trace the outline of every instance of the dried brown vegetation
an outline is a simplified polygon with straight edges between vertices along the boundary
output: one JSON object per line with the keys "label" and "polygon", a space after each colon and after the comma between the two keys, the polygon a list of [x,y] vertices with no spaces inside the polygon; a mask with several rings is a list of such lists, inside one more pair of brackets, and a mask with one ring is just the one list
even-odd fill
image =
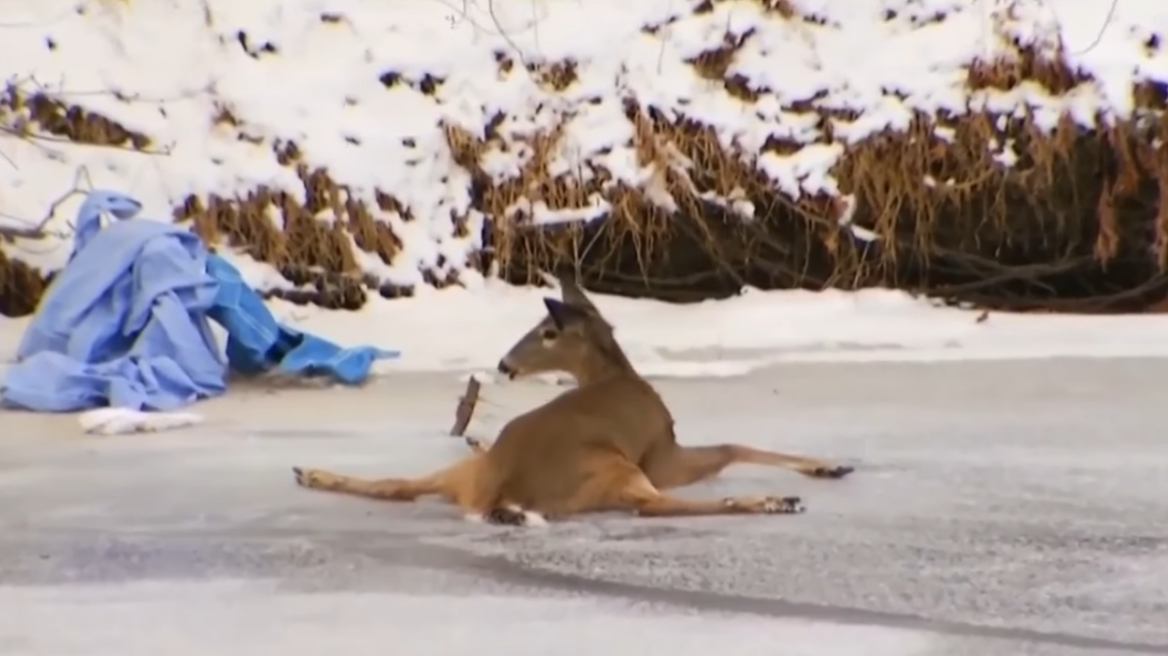
{"label": "dried brown vegetation", "polygon": [[11,259],[6,256],[3,245],[0,245],[0,316],[20,317],[33,313],[50,281],[38,270],[17,259]]}
{"label": "dried brown vegetation", "polygon": [[[794,7],[789,0],[755,0],[765,11],[775,13],[787,19],[793,18],[796,14]],[[708,14],[714,11],[715,6],[732,0],[703,0],[693,10],[694,15]]]}
{"label": "dried brown vegetation", "polygon": [[[1115,312],[1157,307],[1168,294],[1168,154],[1154,145],[1168,141],[1164,86],[1146,82],[1134,90],[1140,118],[1099,132],[1063,117],[1053,132],[1029,116],[917,116],[908,131],[880,133],[849,146],[833,173],[854,205],[850,220],[878,233],[877,243],[861,242],[836,222],[845,209],[839,198],[805,197],[793,203],[757,170],[754,155],[726,147],[709,127],[686,120],[670,121],[630,104],[640,164],[655,162],[659,185],[677,201],[676,215],[659,208],[644,191],[603,184],[611,174],[593,168],[591,180],[547,180],[538,155],[519,180],[485,192],[486,209],[497,213],[523,197],[543,201],[550,209],[584,207],[586,197],[598,191],[614,204],[608,221],[533,230],[519,222],[494,223],[496,251],[510,280],[535,282],[538,270],[569,264],[582,267],[583,278],[599,291],[681,300],[730,293],[745,284],[767,287],[839,287],[892,286],[997,308]],[[1016,56],[972,63],[966,84],[973,90],[1009,90],[1026,81],[1060,94],[1093,81],[1058,58],[1021,49]],[[814,97],[790,109],[820,116],[821,142],[834,142],[834,127],[859,118],[854,110],[832,109]],[[705,78],[724,79],[737,43],[730,41],[691,62]],[[753,204],[755,221],[742,221],[708,196],[744,198]],[[781,156],[797,153],[805,144],[772,136],[761,151]],[[461,163],[472,171],[485,143],[468,137]],[[545,134],[536,143],[551,149],[557,135]]]}
{"label": "dried brown vegetation", "polygon": [[[852,251],[846,268],[897,286],[927,290],[930,294],[1019,309],[1038,307],[1084,311],[1104,307],[1134,309],[1167,290],[1161,285],[1168,251],[1164,250],[1167,222],[1157,228],[1155,266],[1146,258],[1148,219],[1164,212],[1165,187],[1160,181],[1165,164],[1148,142],[1122,126],[1097,135],[1064,118],[1052,135],[1037,128],[1030,118],[996,119],[976,114],[947,122],[948,137],[939,138],[935,119],[918,115],[907,134],[868,139],[853,150],[836,171],[841,187],[855,194],[857,210],[853,220],[878,232],[883,244],[880,258],[863,257]],[[993,144],[1008,142],[1017,155],[1012,167],[1004,167],[995,159]]]}
{"label": "dried brown vegetation", "polygon": [[[403,244],[387,223],[349,189],[333,180],[324,168],[311,168],[300,160],[294,143],[281,145],[281,160],[294,167],[303,186],[305,202],[301,204],[292,194],[260,186],[243,198],[189,197],[175,212],[176,221],[192,221],[196,232],[212,245],[228,244],[247,253],[256,259],[274,265],[298,290],[271,290],[268,295],[303,304],[313,304],[336,309],[358,310],[366,302],[368,289],[388,298],[411,295],[414,291],[369,276],[358,264],[354,248],[375,254],[386,264],[392,264]],[[376,212],[395,213],[405,222],[413,219],[394,197],[379,191],[376,195]],[[429,284],[440,287],[457,282],[451,272],[426,272]],[[282,218],[283,229],[279,229],[272,219],[273,213]],[[318,218],[323,214],[333,218],[328,221]]]}
{"label": "dried brown vegetation", "polygon": [[414,89],[426,95],[431,96],[435,95],[445,82],[444,78],[433,76],[428,73],[417,79],[410,79],[406,78],[400,73],[396,71],[386,71],[380,75],[379,80],[384,87],[389,88],[393,88],[401,84],[405,84]]}
{"label": "dried brown vegetation", "polygon": [[79,143],[101,146],[125,147],[144,151],[152,144],[148,136],[128,129],[117,122],[74,105],[68,105],[41,92],[26,94],[14,85],[9,84],[0,96],[0,105],[15,130],[25,136],[35,131]]}
{"label": "dried brown vegetation", "polygon": [[[746,282],[728,264],[750,256],[752,246],[786,257],[793,248],[724,212],[712,217],[710,197],[763,199],[762,211],[809,218],[818,225],[827,221],[816,218],[832,210],[831,200],[825,196],[795,202],[772,191],[773,185],[754,165],[750,157],[724,149],[714,129],[692,121],[672,122],[629,99],[624,109],[634,128],[633,145],[640,165],[654,170],[651,185],[676,201],[676,214],[659,205],[645,189],[633,189],[615,180],[611,171],[590,163],[587,176],[567,175],[551,179],[545,169],[562,136],[559,129],[524,139],[534,154],[518,176],[499,184],[488,180],[478,164],[484,153],[498,143],[447,125],[446,136],[457,163],[482,181],[478,208],[491,217],[511,217],[491,222],[489,241],[493,246],[493,258],[511,281],[538,285],[541,271],[584,260],[588,277],[601,276],[607,289],[631,295],[651,283],[654,296],[686,301],[704,296],[727,276],[741,284]],[[554,211],[588,207],[591,196],[601,196],[612,206],[605,220],[590,223],[570,222],[549,229],[533,227],[527,214],[508,212],[513,207],[539,203]],[[696,272],[676,275],[676,268],[698,268]],[[777,275],[788,271],[779,263],[773,272]]]}
{"label": "dried brown vegetation", "polygon": [[[536,156],[520,179],[484,192],[484,208],[494,216],[520,199],[541,200],[553,209],[585,206],[588,195],[600,193],[614,204],[608,221],[533,229],[517,220],[494,223],[496,252],[508,277],[517,282],[535,282],[538,270],[574,265],[595,290],[682,300],[731,293],[745,283],[762,287],[853,288],[886,285],[1002,309],[1072,311],[1135,311],[1159,306],[1168,293],[1168,154],[1154,144],[1168,141],[1163,87],[1148,83],[1135,90],[1142,118],[1103,130],[1082,127],[1065,115],[1053,131],[1041,128],[1031,116],[917,116],[908,131],[880,133],[850,146],[833,173],[855,207],[850,219],[880,236],[877,242],[858,241],[836,221],[845,211],[840,199],[807,196],[794,203],[758,171],[753,155],[725,147],[711,128],[686,120],[673,122],[629,103],[640,164],[655,163],[659,183],[678,203],[672,216],[641,191],[605,183],[612,175],[597,169],[587,184],[577,179],[550,180],[541,174],[544,155]],[[1019,57],[972,64],[967,75],[970,89],[1011,89],[1025,80],[1060,94],[1092,80],[1054,60],[1023,51]],[[797,109],[821,116],[822,142],[833,142],[833,125],[858,119],[856,111],[833,109],[813,98]],[[744,222],[708,197],[749,199],[756,219]],[[724,73],[731,55],[728,48],[696,63],[714,79]],[[461,163],[472,171],[486,144],[464,134]],[[805,144],[771,137],[761,151],[786,157]],[[537,152],[553,149],[558,136],[549,133],[536,140]]]}
{"label": "dried brown vegetation", "polygon": [[728,33],[723,36],[723,42],[717,47],[706,51],[686,61],[694,68],[698,75],[708,80],[723,80],[726,76],[728,69],[733,62],[734,56],[748,35],[735,35]]}
{"label": "dried brown vegetation", "polygon": [[724,34],[722,42],[716,47],[703,52],[687,61],[694,69],[695,73],[704,79],[714,82],[720,82],[725,90],[732,96],[746,102],[753,102],[770,90],[756,87],[749,78],[739,73],[729,73],[730,69],[738,52],[747,41],[754,36],[754,29],[737,34],[728,32]]}
{"label": "dried brown vegetation", "polygon": [[1081,84],[1090,82],[1090,77],[1080,71],[1071,69],[1061,57],[1042,55],[1030,49],[1022,49],[1017,55],[1005,56],[991,60],[977,59],[968,68],[967,87],[976,90],[985,89],[1012,90],[1024,81],[1038,84],[1053,94],[1063,94]]}
{"label": "dried brown vegetation", "polygon": [[570,59],[542,65],[534,64],[528,64],[528,70],[542,87],[555,92],[561,92],[565,90],[578,79],[577,74],[577,61]]}
{"label": "dried brown vegetation", "polygon": [[[266,294],[300,304],[311,304],[336,309],[355,310],[363,306],[371,292],[391,299],[414,294],[414,288],[379,279],[361,268],[358,251],[374,254],[385,264],[393,264],[404,245],[387,220],[391,217],[404,224],[414,220],[411,210],[388,192],[375,190],[372,202],[355,194],[352,189],[334,180],[327,169],[309,165],[295,141],[277,141],[270,146],[279,165],[294,169],[302,186],[304,203],[285,191],[259,186],[241,198],[189,197],[174,211],[175,220],[193,222],[193,229],[211,245],[229,245],[274,266],[297,290],[270,289]],[[435,288],[457,284],[457,264],[440,258],[436,265],[421,272],[424,281]],[[220,107],[214,122],[238,130],[244,139],[241,122],[228,108]],[[427,75],[408,83],[421,93],[434,93],[443,80]],[[452,237],[467,237],[466,217],[452,217],[455,228]],[[392,86],[404,81],[389,72],[381,77],[384,85]]]}

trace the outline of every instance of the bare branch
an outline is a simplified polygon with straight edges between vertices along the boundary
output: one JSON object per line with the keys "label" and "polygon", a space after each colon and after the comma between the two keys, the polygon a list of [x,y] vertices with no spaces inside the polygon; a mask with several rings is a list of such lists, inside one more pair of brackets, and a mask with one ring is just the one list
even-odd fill
{"label": "bare branch", "polygon": [[[81,167],[75,172],[72,187],[50,204],[47,213],[38,221],[30,221],[9,215],[0,213],[0,217],[14,223],[0,223],[0,241],[6,242],[10,244],[15,243],[17,239],[39,241],[51,238],[64,240],[70,238],[76,229],[72,222],[67,222],[68,231],[52,231],[46,230],[46,226],[55,217],[60,206],[75,196],[88,194],[92,187],[88,171],[85,167]],[[89,188],[82,187],[83,180]]]}
{"label": "bare branch", "polygon": [[[458,18],[452,25],[464,22],[471,25],[474,29],[485,34],[501,37],[514,53],[519,61],[526,68],[529,64],[522,49],[514,40],[503,26],[496,11],[495,0],[486,0],[486,11],[495,30],[490,29],[474,20],[470,15],[470,6],[477,6],[476,0],[458,0],[457,6],[452,0],[436,0],[451,9]],[[530,29],[535,31],[536,48],[539,49],[539,40],[538,27],[543,18],[537,10],[536,0],[531,0],[531,22],[523,29]]]}

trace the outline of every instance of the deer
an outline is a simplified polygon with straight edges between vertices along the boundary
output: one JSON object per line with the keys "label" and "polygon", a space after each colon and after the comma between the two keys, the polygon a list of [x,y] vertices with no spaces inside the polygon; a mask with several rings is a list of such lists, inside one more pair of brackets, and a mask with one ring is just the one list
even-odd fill
{"label": "deer", "polygon": [[392,501],[412,501],[432,494],[459,508],[467,519],[502,525],[540,525],[587,513],[620,511],[643,517],[730,515],[791,515],[806,511],[800,496],[768,495],[697,499],[676,497],[668,491],[714,477],[735,462],[784,467],[814,478],[842,478],[854,470],[815,459],[769,451],[733,443],[710,446],[681,446],[676,442],[673,417],[657,391],[636,370],[616,340],[614,329],[571,277],[561,275],[561,299],[543,298],[547,316],[518,340],[497,363],[497,371],[512,380],[549,372],[565,372],[577,383],[549,401],[506,422],[493,442],[466,437],[470,453],[453,464],[420,478],[365,479],[318,469],[292,468],[296,483],[303,488]]}
{"label": "deer", "polygon": [[[660,489],[687,486],[715,476],[734,463],[749,463],[786,468],[812,478],[839,479],[853,472],[854,468],[803,456],[762,450],[738,444],[692,447],[678,445],[673,432],[673,420],[669,417],[670,432],[646,436],[654,448],[648,449],[648,460],[643,464],[653,484]],[[549,373],[566,373],[577,381],[594,379],[598,376],[593,370],[605,361],[598,361],[587,352],[540,348],[548,331],[556,331],[554,319],[550,314],[515,342],[499,362],[498,371],[511,380]],[[562,302],[580,310],[594,321],[599,322],[611,332],[612,328],[572,275],[562,272],[557,278],[560,286]],[[458,420],[452,434],[459,435],[471,421],[478,392],[470,394],[472,379],[458,409]],[[464,436],[467,446],[479,453],[487,450],[490,443],[480,437]],[[636,375],[621,351],[619,361]]]}

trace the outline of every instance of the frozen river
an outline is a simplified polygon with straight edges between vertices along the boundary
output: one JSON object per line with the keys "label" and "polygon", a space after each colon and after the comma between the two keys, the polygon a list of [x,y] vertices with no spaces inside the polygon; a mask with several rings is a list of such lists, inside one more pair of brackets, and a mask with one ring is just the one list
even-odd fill
{"label": "frozen river", "polygon": [[[380,380],[361,390],[243,389],[197,408],[208,420],[198,428],[159,434],[100,438],[80,435],[74,417],[0,413],[0,656],[234,656],[495,654],[712,654],[716,648],[739,656],[1092,655],[1168,652],[1168,360],[1135,359],[918,364],[798,364],[730,380],[661,380],[658,387],[675,411],[680,442],[694,444],[729,440],[842,460],[858,468],[847,480],[821,481],[756,466],[731,467],[719,480],[684,490],[690,495],[773,493],[803,495],[809,512],[796,516],[648,520],[617,516],[589,517],[543,529],[506,529],[465,523],[453,509],[432,502],[397,506],[295,488],[289,469],[293,464],[385,475],[422,473],[463,453],[461,442],[445,436],[462,383],[453,376],[412,375]],[[557,391],[546,384],[487,386],[472,431],[485,435],[508,416]]]}

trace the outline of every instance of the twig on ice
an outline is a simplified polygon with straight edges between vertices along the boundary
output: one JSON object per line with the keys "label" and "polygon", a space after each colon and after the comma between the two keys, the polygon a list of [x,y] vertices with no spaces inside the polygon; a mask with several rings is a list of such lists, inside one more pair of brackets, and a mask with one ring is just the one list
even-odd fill
{"label": "twig on ice", "polygon": [[450,433],[453,436],[459,437],[464,436],[473,415],[478,399],[481,385],[477,379],[472,375],[469,380],[464,395],[460,397],[456,412],[455,422]]}

